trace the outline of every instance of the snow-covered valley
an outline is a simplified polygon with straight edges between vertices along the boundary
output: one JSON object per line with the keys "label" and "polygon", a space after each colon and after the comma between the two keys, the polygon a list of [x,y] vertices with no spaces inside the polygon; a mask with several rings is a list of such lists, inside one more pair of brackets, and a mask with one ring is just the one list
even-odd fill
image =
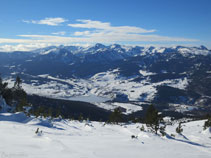
{"label": "snow-covered valley", "polygon": [[0,0],[0,158],[211,158],[211,19],[211,0],[94,0]]}
{"label": "snow-covered valley", "polygon": [[[157,92],[156,87],[162,85],[166,85],[180,89],[185,89],[188,84],[187,78],[175,79],[160,81],[162,82],[151,83],[147,76],[152,74],[145,74],[146,79],[145,79],[140,82],[135,82],[136,75],[131,78],[121,77],[120,78],[118,69],[114,69],[116,70],[96,74],[88,79],[62,79],[51,76],[47,74],[36,76],[31,76],[32,80],[28,83],[24,81],[23,86],[27,93],[33,95],[33,94],[46,97],[53,98],[71,100],[89,102],[94,104],[100,107],[108,110],[112,110],[118,106],[126,109],[126,114],[142,110],[141,106],[136,105],[147,104],[154,99]],[[14,84],[14,79],[8,79],[7,81],[11,88]],[[44,83],[38,83],[44,79]],[[110,101],[113,100],[113,102],[106,103],[106,101]]]}
{"label": "snow-covered valley", "polygon": [[[103,122],[88,122],[86,121],[82,122],[57,119],[52,120],[31,117],[29,118],[21,113],[17,113],[13,114],[9,113],[0,113],[0,157],[3,158],[45,158],[43,157],[55,158],[59,157],[64,158],[106,158],[111,157],[115,158],[117,157],[126,158],[130,157],[135,158],[141,157],[154,158],[165,158],[169,157],[174,158],[188,158],[192,157],[197,158],[210,158],[211,152],[211,134],[210,128],[204,131],[203,128],[204,121],[195,121],[182,124],[183,132],[181,136],[174,131],[178,124],[168,125],[166,129],[168,136],[162,137],[149,132],[140,131],[141,123],[116,125],[106,124],[105,126]],[[38,127],[42,133],[34,134]],[[138,136],[138,138],[132,139],[131,135]]]}
{"label": "snow-covered valley", "polygon": [[198,111],[203,112],[200,114],[205,116],[206,112],[210,112],[211,102],[210,86],[211,56],[211,51],[204,46],[196,47],[187,47],[183,46],[171,47],[150,47],[128,46],[115,44],[107,46],[99,43],[91,47],[68,46],[56,46],[43,48],[28,52],[12,52],[10,53],[0,52],[0,71],[4,80],[12,87],[14,84],[16,76],[20,76],[22,80],[22,87],[29,95],[37,95],[54,99],[80,101],[91,103],[101,108],[108,110],[112,110],[117,107],[122,107],[124,114],[129,114],[142,111],[145,105],[152,104],[156,105],[160,111],[167,111],[181,113],[187,115],[191,114],[198,115]]}

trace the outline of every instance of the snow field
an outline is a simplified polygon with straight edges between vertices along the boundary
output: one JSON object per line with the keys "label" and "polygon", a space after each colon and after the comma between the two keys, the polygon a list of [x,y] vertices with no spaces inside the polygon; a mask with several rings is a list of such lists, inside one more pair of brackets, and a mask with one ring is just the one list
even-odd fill
{"label": "snow field", "polygon": [[[191,158],[189,157],[198,158],[210,158],[211,152],[211,142],[210,140],[211,134],[209,130],[203,131],[203,125],[204,121],[196,121],[183,124],[183,135],[179,135],[174,132],[178,124],[171,126],[167,126],[167,134],[175,134],[175,138],[171,137],[161,137],[148,132],[144,132],[140,131],[141,124],[110,125],[102,125],[105,123],[95,122],[90,122],[88,126],[86,122],[71,121],[55,119],[51,121],[47,119],[35,118],[28,118],[20,113],[12,114],[6,113],[8,114],[0,114],[0,158],[10,157],[13,158],[25,157],[36,158],[42,158],[46,157],[53,158],[79,158],[77,157],[86,158],[118,158],[116,157],[126,158],[130,157],[135,158],[145,157],[150,158],[152,157],[161,158],[169,157],[174,158]],[[41,136],[37,136],[35,132],[37,128],[43,131]],[[131,139],[131,135],[139,136],[137,139]]]}

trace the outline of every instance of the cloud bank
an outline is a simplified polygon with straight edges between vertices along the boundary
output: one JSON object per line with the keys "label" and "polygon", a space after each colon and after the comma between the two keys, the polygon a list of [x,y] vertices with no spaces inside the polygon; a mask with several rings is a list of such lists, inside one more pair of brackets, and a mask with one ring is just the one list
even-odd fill
{"label": "cloud bank", "polygon": [[[107,22],[96,21],[88,19],[83,20],[78,18],[75,23],[69,23],[61,28],[67,27],[65,31],[52,32],[50,35],[26,34],[16,35],[16,38],[0,38],[0,45],[4,44],[6,46],[0,46],[0,50],[6,48],[4,49],[12,50],[12,49],[16,50],[18,49],[21,50],[21,45],[23,48],[23,50],[27,50],[33,49],[36,47],[38,48],[45,45],[57,45],[64,44],[62,45],[80,44],[82,45],[87,44],[102,43],[106,44],[119,43],[125,44],[132,43],[140,43],[146,42],[155,44],[157,43],[162,44],[169,43],[179,43],[177,42],[186,43],[197,42],[197,39],[192,39],[180,37],[172,37],[164,36],[156,34],[156,29],[145,29],[140,27],[132,26],[112,26],[111,23]],[[37,20],[23,21],[23,22],[27,23],[48,25],[53,26],[57,26],[68,21],[69,20],[59,17],[57,18],[44,18],[46,19],[35,21]],[[71,32],[68,37],[67,32]],[[17,44],[17,49],[15,47]]]}

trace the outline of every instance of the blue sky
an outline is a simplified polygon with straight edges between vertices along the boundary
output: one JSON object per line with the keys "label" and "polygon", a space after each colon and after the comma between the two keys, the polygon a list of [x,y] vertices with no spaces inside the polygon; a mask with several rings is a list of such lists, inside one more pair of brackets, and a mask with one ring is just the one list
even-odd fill
{"label": "blue sky", "polygon": [[111,44],[116,43],[128,45],[146,45],[165,46],[182,45],[195,46],[204,45],[211,49],[211,0],[0,0],[0,50],[27,50],[50,45],[91,45],[97,43]]}

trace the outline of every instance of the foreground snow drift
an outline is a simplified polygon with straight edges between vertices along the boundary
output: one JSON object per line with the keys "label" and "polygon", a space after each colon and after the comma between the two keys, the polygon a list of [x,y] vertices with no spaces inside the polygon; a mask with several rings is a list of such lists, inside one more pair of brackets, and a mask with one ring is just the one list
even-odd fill
{"label": "foreground snow drift", "polygon": [[[57,120],[50,121],[46,119],[30,118],[25,117],[22,113],[15,114],[0,114],[0,158],[22,158],[26,157],[41,158],[59,158],[80,158],[115,158],[119,157],[124,158],[138,158],[143,157],[152,158],[150,157],[163,158],[167,157],[176,158],[191,158],[195,157],[206,158],[210,158],[211,152],[211,142],[210,140],[211,134],[209,130],[203,131],[203,125],[204,121],[198,121],[187,123],[183,125],[184,135],[179,135],[175,133],[176,124],[172,126],[167,126],[167,132],[169,135],[174,134],[175,138],[170,136],[164,137],[157,136],[151,133],[140,131],[141,124],[119,125],[105,125],[102,123],[96,122],[92,122],[88,124],[85,122],[81,123],[77,121]],[[42,134],[37,135],[35,132],[38,127],[41,132],[42,129]],[[137,139],[131,139],[131,135],[139,136]]]}

